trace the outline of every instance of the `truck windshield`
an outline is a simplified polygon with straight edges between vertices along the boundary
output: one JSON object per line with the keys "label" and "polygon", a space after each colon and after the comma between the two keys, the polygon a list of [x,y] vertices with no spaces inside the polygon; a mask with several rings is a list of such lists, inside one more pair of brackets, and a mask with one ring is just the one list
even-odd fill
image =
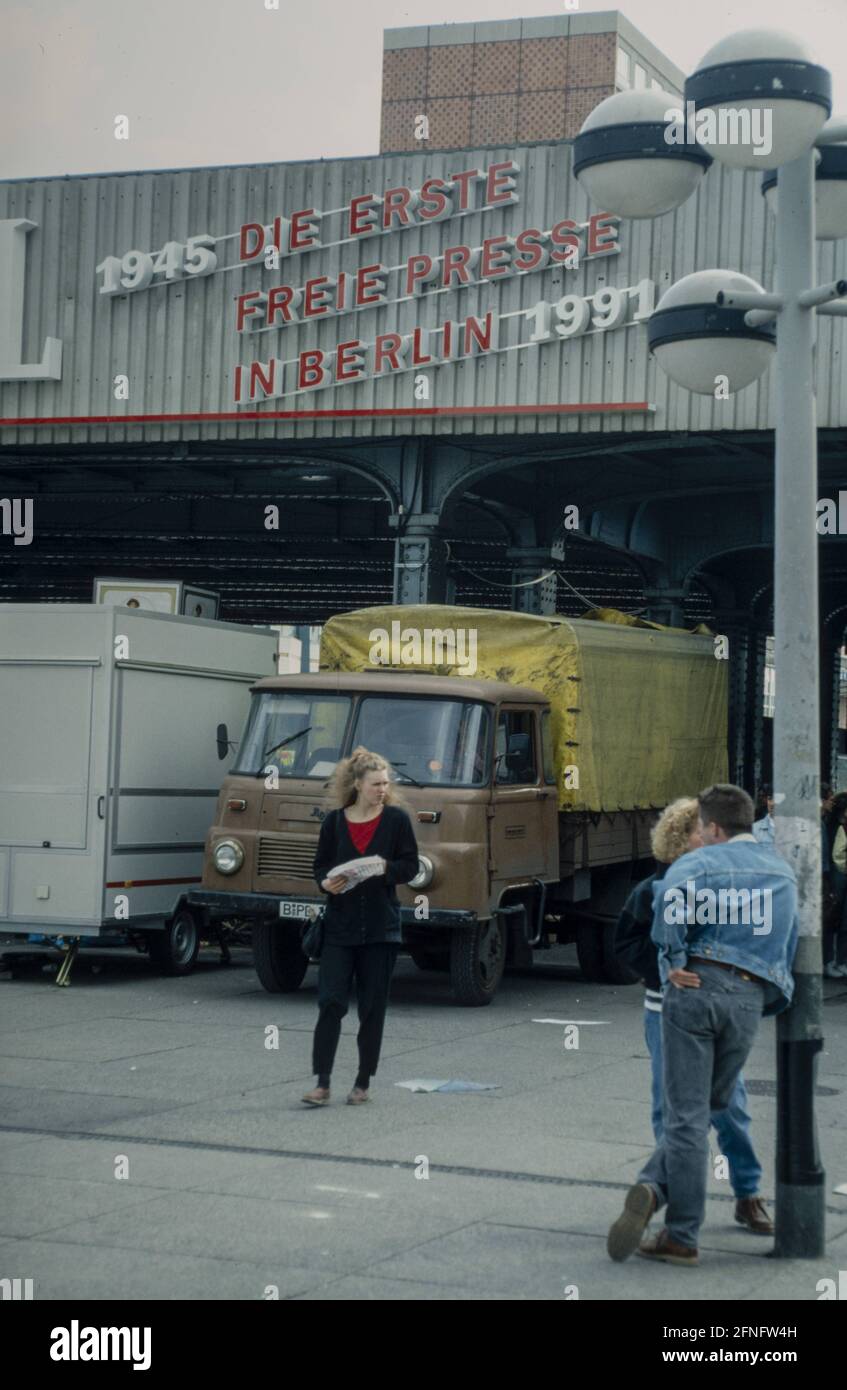
{"label": "truck windshield", "polygon": [[325,780],[331,775],[340,756],[351,703],[349,696],[329,695],[319,691],[307,692],[261,691],[254,694],[246,730],[239,751],[235,771],[244,775],[260,775],[266,768],[275,769],[280,778],[314,777]]}
{"label": "truck windshield", "polygon": [[459,786],[487,784],[490,735],[489,711],[485,705],[466,700],[386,696],[365,698],[360,702],[350,745],[362,744],[396,764],[400,780],[412,779],[421,785]]}

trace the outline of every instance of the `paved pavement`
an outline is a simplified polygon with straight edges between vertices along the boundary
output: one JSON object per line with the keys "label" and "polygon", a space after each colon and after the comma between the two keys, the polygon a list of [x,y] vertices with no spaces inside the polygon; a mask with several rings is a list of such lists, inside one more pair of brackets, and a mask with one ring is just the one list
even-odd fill
{"label": "paved pavement", "polygon": [[[45,974],[0,975],[0,1277],[33,1278],[36,1299],[264,1299],[287,1299],[566,1300],[817,1300],[819,1280],[847,1271],[847,1197],[832,1190],[847,1179],[847,981],[825,983],[827,1041],[819,1071],[818,1119],[827,1177],[828,1253],[824,1260],[788,1262],[768,1258],[772,1243],[735,1227],[728,1182],[712,1179],[698,1269],[683,1271],[638,1260],[614,1266],[605,1255],[606,1231],[650,1146],[649,1064],[641,1030],[641,990],[582,983],[569,949],[556,949],[537,970],[508,978],[490,1008],[462,1010],[451,1003],[443,975],[420,973],[407,957],[398,962],[380,1071],[368,1106],[347,1108],[342,1101],[355,1076],[355,1018],[345,1019],[332,1106],[310,1111],[298,1099],[313,1082],[308,1063],[315,1008],[315,969],[296,996],[270,996],[258,984],[247,952],[237,951],[228,969],[206,950],[194,976],[162,980],[133,952],[102,952],[98,974],[81,958],[69,989],[56,989]],[[745,1070],[767,1197],[773,1192],[775,1029],[767,1020]],[[422,1076],[498,1083],[499,1090],[471,1094],[415,1094],[393,1083]],[[536,1020],[579,1020],[578,1048],[564,1048],[564,1025]]]}

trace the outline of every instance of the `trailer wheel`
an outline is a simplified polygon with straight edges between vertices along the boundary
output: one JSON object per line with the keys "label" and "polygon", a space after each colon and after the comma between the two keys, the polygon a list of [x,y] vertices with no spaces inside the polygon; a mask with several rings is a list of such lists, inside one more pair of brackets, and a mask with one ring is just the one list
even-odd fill
{"label": "trailer wheel", "polygon": [[199,924],[194,913],[188,907],[181,907],[162,930],[148,933],[149,954],[152,962],[161,973],[170,976],[183,976],[192,972],[196,964],[200,942]]}
{"label": "trailer wheel", "polygon": [[490,1003],[502,978],[505,962],[505,933],[499,914],[486,921],[477,922],[471,929],[455,929],[451,935],[450,964],[450,977],[453,996],[457,1003],[466,1006],[482,1006]]}
{"label": "trailer wheel", "polygon": [[584,978],[590,982],[604,982],[606,978],[604,942],[604,932],[598,923],[580,922],[576,928],[576,942],[578,962]]}
{"label": "trailer wheel", "polygon": [[637,982],[641,977],[616,955],[614,945],[616,922],[611,920],[602,927],[602,936],[604,963],[604,977],[607,982],[622,985],[629,985]]}
{"label": "trailer wheel", "polygon": [[285,930],[274,920],[254,921],[252,932],[252,941],[254,965],[260,982],[267,991],[273,993],[286,993],[298,990],[305,976],[309,962],[303,953],[296,933]]}

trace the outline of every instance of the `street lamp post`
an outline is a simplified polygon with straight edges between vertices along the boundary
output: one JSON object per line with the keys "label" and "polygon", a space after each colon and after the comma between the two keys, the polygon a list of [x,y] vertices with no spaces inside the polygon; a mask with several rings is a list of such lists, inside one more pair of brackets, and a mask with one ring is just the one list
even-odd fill
{"label": "street lamp post", "polygon": [[786,1256],[822,1256],[825,1244],[824,1173],[820,1160],[814,1114],[815,1056],[822,1047],[821,853],[818,625],[818,550],[816,526],[817,438],[814,371],[815,311],[802,305],[799,297],[815,282],[814,157],[812,150],[779,169],[775,260],[778,289],[783,301],[777,325],[775,451],[774,602],[775,701],[774,714],[774,789],[781,798],[776,810],[776,846],[795,868],[799,889],[800,938],[794,964],[795,996],[792,1007],[777,1018],[777,1130],[775,1254]]}
{"label": "street lamp post", "polygon": [[[815,314],[847,315],[847,279],[815,288],[815,211],[821,205],[822,237],[847,236],[847,158],[838,143],[847,141],[847,123],[825,122],[830,110],[830,78],[792,37],[769,31],[750,31],[724,39],[708,53],[686,85],[686,107],[705,117],[697,134],[686,120],[687,140],[668,142],[668,124],[677,101],[667,93],[622,93],[607,99],[588,117],[574,145],[574,171],[591,196],[622,217],[647,217],[683,204],[714,158],[734,168],[762,168],[754,149],[721,138],[721,131],[739,130],[739,114],[748,114],[748,143],[755,116],[771,122],[770,164],[777,170],[775,199],[772,171],[764,181],[775,216],[777,292],[769,295],[746,277],[718,270],[696,272],[668,289],[648,324],[650,346],[668,376],[690,390],[712,395],[718,371],[729,377],[729,391],[742,389],[765,371],[776,341],[775,494],[774,570],[775,662],[774,775],[777,847],[794,867],[798,883],[800,938],[794,966],[795,1000],[777,1020],[778,1114],[775,1255],[817,1257],[824,1253],[824,1176],[819,1156],[814,1115],[815,1057],[822,1047],[820,770],[816,497],[817,467],[814,367]],[[662,205],[651,209],[643,191],[653,169]],[[665,126],[659,125],[656,97],[665,103]]]}

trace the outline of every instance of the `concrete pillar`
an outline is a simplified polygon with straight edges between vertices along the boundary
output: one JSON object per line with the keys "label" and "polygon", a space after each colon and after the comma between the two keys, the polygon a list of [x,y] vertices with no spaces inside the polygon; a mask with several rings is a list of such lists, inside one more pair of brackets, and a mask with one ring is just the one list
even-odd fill
{"label": "concrete pillar", "polygon": [[686,626],[683,604],[687,595],[685,589],[681,587],[662,586],[644,589],[647,610],[644,616],[649,620],[673,627],[682,628]]}
{"label": "concrete pillar", "polygon": [[518,546],[507,549],[506,555],[512,566],[512,591],[511,606],[514,611],[535,615],[556,614],[557,580],[555,573],[540,583],[532,583],[553,566],[550,549],[543,547]]}
{"label": "concrete pillar", "polygon": [[395,545],[394,588],[393,603],[400,604],[444,603],[448,601],[445,562],[445,547],[439,533],[438,515],[427,513],[418,513],[406,516],[392,517],[389,523],[399,531]]}

